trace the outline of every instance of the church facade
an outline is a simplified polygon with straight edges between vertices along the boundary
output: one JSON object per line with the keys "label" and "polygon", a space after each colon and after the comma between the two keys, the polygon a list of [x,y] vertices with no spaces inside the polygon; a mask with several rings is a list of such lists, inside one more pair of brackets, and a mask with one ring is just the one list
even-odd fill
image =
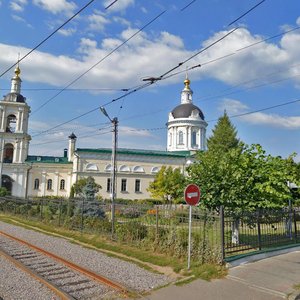
{"label": "church facade", "polygon": [[[11,90],[0,102],[0,171],[1,185],[10,191],[11,195],[24,198],[52,196],[59,197],[69,197],[72,185],[80,178],[91,176],[102,186],[99,193],[105,200],[111,197],[112,174],[111,149],[101,148],[76,148],[77,136],[73,133],[69,136],[68,147],[62,151],[62,156],[29,155],[29,148],[31,137],[28,132],[30,109],[26,102],[26,98],[21,94],[21,83],[19,65],[15,70],[15,74],[11,81]],[[181,103],[170,112],[167,124],[168,131],[167,142],[167,151],[146,150],[138,149],[117,149],[116,198],[131,199],[144,199],[151,198],[147,190],[150,183],[163,165],[179,168],[184,172],[186,167],[193,162],[193,156],[197,150],[205,150],[207,124],[204,119],[202,111],[191,102],[193,93],[190,87],[190,80],[186,77],[181,95]]]}

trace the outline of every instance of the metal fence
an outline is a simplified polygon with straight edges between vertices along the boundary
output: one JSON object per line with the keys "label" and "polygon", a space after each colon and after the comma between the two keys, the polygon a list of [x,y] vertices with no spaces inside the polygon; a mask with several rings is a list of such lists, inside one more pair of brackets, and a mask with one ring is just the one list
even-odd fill
{"label": "metal fence", "polygon": [[[0,197],[0,213],[8,215],[15,215],[29,220],[40,221],[55,228],[61,227],[66,229],[95,234],[123,243],[184,259],[187,258],[189,213],[187,205],[171,205],[116,204],[115,208],[114,230],[112,230],[111,206],[109,202],[95,201],[88,201],[84,199],[19,199],[8,197]],[[221,208],[218,212],[213,212],[193,206],[192,219],[192,233],[191,256],[192,260],[198,262],[220,262],[241,255],[245,255],[278,247],[294,245],[300,243],[300,209],[291,207],[280,210],[261,210],[253,212],[244,212],[238,213]]]}
{"label": "metal fence", "polygon": [[272,249],[284,246],[288,246],[300,243],[300,208],[287,208],[276,210],[263,210],[263,209],[252,212],[241,212],[241,213],[221,211],[223,255],[226,258],[233,256]]}
{"label": "metal fence", "polygon": [[[154,206],[138,204],[116,204],[115,209],[114,228],[112,237],[111,204],[100,201],[88,201],[84,199],[43,199],[39,198],[34,200],[9,198],[0,198],[0,212],[10,215],[14,215],[31,220],[40,221],[54,227],[62,227],[83,232],[96,234],[110,238],[116,241],[160,253],[166,253],[171,256],[181,259],[187,259],[189,212],[188,207],[184,205],[173,206],[167,205],[158,205]],[[203,263],[206,262],[220,262],[221,258],[220,227],[220,219],[218,215],[197,207],[193,207],[192,222],[192,233],[191,256],[192,260]]]}

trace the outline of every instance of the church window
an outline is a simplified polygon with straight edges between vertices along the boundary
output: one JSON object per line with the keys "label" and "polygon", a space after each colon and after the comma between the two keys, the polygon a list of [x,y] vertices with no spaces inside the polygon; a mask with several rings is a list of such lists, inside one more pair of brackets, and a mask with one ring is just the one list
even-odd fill
{"label": "church window", "polygon": [[143,167],[139,166],[135,166],[133,169],[133,172],[138,173],[144,173],[145,171]]}
{"label": "church window", "polygon": [[12,163],[13,161],[13,156],[14,148],[12,144],[9,143],[4,146],[4,155],[3,162],[6,163]]}
{"label": "church window", "polygon": [[14,133],[16,128],[16,116],[12,114],[7,117],[7,121],[6,132]]}
{"label": "church window", "polygon": [[127,180],[126,179],[122,179],[121,182],[121,192],[126,192],[127,190]]}
{"label": "church window", "polygon": [[34,190],[38,190],[39,188],[39,180],[37,177],[34,181]]}
{"label": "church window", "polygon": [[130,172],[130,168],[128,166],[124,165],[122,165],[119,169],[120,172]]}
{"label": "church window", "polygon": [[63,179],[61,179],[60,184],[60,190],[64,190],[65,188],[65,180]]}
{"label": "church window", "polygon": [[88,163],[85,168],[86,168],[87,171],[98,171],[98,169],[97,165],[96,165],[92,163]]}
{"label": "church window", "polygon": [[111,178],[107,178],[107,186],[106,190],[107,192],[111,192]]}
{"label": "church window", "polygon": [[136,179],[135,182],[135,192],[140,192],[141,190],[141,183],[140,179]]}
{"label": "church window", "polygon": [[152,173],[158,173],[160,169],[159,167],[152,167],[151,172]]}
{"label": "church window", "polygon": [[183,141],[183,132],[181,131],[179,131],[178,136],[178,143],[179,145],[183,145],[184,144]]}
{"label": "church window", "polygon": [[105,171],[107,172],[111,172],[112,170],[112,166],[113,165],[109,164],[105,167]]}
{"label": "church window", "polygon": [[192,146],[196,146],[197,144],[197,133],[198,132],[194,131],[192,133]]}
{"label": "church window", "polygon": [[48,179],[47,182],[47,190],[52,190],[52,179]]}

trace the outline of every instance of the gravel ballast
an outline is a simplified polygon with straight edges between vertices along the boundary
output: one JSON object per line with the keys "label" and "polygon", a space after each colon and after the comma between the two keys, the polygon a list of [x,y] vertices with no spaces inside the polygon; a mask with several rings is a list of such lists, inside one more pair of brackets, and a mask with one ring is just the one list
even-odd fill
{"label": "gravel ballast", "polygon": [[59,298],[48,289],[39,282],[33,278],[16,267],[9,261],[5,257],[0,256],[0,299],[9,300],[14,300],[19,299],[26,300],[30,300],[34,299],[39,300],[55,300]]}
{"label": "gravel ballast", "polygon": [[[148,292],[153,289],[167,284],[171,282],[170,278],[164,275],[153,273],[138,266],[132,263],[108,256],[105,254],[98,251],[86,248],[80,245],[76,245],[65,239],[58,237],[49,236],[45,234],[31,230],[25,229],[21,227],[12,225],[0,221],[0,230],[9,234],[17,237],[64,258],[98,273],[131,289],[139,293]],[[0,270],[0,277],[5,276],[5,273],[10,272],[7,270],[3,273],[2,267]]]}

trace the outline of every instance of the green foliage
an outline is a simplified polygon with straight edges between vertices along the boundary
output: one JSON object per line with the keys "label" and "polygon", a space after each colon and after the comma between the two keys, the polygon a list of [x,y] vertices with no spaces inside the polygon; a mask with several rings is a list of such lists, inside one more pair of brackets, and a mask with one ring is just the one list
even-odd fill
{"label": "green foliage", "polygon": [[260,145],[252,145],[251,147],[243,146],[243,148],[233,148],[229,150],[221,156],[216,152],[212,151],[202,152],[198,154],[197,161],[188,168],[189,180],[201,187],[201,203],[212,209],[217,209],[221,204],[228,208],[239,210],[253,210],[257,208],[277,208],[286,206],[291,196],[291,192],[287,185],[287,181],[298,183],[295,170],[295,166],[292,162],[292,157],[288,159],[284,159],[267,155]]}
{"label": "green foliage", "polygon": [[237,148],[239,145],[239,140],[237,137],[237,132],[235,128],[232,124],[226,112],[224,112],[224,116],[220,117],[215,127],[212,131],[213,135],[209,138],[207,140],[208,151],[215,151],[219,153],[224,153],[233,148]]}
{"label": "green foliage", "polygon": [[174,169],[174,170],[170,167],[163,166],[160,170],[156,175],[154,181],[149,184],[148,190],[153,198],[156,198],[164,200],[168,199],[172,201],[179,201],[183,196],[183,192],[185,185],[185,178],[180,169],[178,168]]}
{"label": "green foliage", "polygon": [[6,188],[4,187],[0,187],[0,197],[7,196],[9,194]]}
{"label": "green foliage", "polygon": [[78,182],[74,183],[72,187],[74,191],[74,194],[78,196],[83,196],[86,191],[86,187],[88,186],[88,188],[92,188],[95,193],[96,193],[102,188],[101,185],[100,185],[96,183],[94,178],[90,176],[86,178],[82,178],[76,181]]}
{"label": "green foliage", "polygon": [[130,221],[125,223],[116,225],[116,234],[119,241],[126,242],[142,241],[147,235],[147,227],[139,222],[137,221]]}

